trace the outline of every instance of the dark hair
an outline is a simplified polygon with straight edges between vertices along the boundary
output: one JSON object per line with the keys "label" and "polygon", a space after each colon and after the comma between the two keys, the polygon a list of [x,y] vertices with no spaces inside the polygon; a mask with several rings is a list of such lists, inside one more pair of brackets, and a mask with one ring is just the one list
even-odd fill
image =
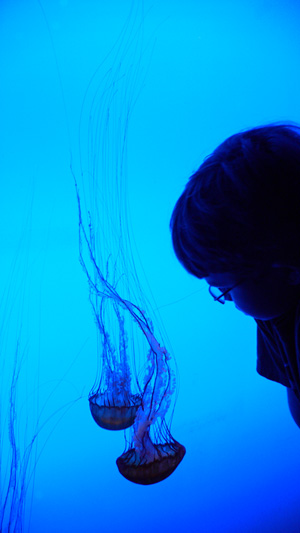
{"label": "dark hair", "polygon": [[275,263],[300,266],[300,126],[294,123],[274,123],[243,131],[231,136],[216,148],[211,155],[207,156],[201,166],[190,178],[174,209],[170,224],[174,249],[177,257],[187,271],[199,278],[207,277],[211,273],[233,272],[248,273],[262,267],[269,267]]}

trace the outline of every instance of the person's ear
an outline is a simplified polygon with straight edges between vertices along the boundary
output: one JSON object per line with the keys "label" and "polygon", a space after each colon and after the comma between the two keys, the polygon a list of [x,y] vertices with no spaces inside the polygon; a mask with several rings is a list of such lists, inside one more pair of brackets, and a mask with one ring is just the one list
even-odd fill
{"label": "person's ear", "polygon": [[289,265],[273,263],[272,266],[273,268],[277,268],[282,270],[283,273],[286,277],[286,273],[287,271],[288,278],[288,282],[292,285],[299,285],[300,283],[300,267],[291,266]]}

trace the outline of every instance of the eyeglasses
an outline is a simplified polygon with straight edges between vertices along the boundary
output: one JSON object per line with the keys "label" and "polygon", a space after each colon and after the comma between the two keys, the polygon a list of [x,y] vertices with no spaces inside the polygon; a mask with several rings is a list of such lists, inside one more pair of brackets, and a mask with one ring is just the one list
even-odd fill
{"label": "eyeglasses", "polygon": [[242,281],[241,281],[236,284],[225,291],[223,292],[218,288],[213,286],[209,286],[209,290],[208,288],[210,294],[214,299],[214,301],[217,301],[221,303],[221,304],[225,304],[226,300],[226,296],[229,292],[242,283]]}

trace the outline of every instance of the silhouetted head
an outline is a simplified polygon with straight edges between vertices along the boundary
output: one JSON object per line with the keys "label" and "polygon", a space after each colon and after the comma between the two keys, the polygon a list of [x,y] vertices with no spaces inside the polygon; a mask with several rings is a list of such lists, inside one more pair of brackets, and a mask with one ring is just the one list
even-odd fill
{"label": "silhouetted head", "polygon": [[[171,220],[172,239],[176,255],[187,271],[213,285],[225,290],[238,284],[235,288],[227,292],[226,299],[233,300],[242,311],[256,318],[272,318],[285,312],[300,295],[300,125],[279,123],[255,128],[238,133],[228,138],[209,155],[188,182],[174,209]],[[260,298],[249,299],[255,288]],[[247,292],[247,282],[250,286]]]}

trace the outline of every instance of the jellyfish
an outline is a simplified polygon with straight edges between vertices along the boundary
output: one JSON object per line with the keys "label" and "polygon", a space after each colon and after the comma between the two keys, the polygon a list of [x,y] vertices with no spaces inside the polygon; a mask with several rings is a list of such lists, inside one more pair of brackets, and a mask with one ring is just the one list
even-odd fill
{"label": "jellyfish", "polygon": [[[96,423],[102,428],[112,430],[123,430],[133,425],[137,411],[141,404],[141,393],[132,393],[132,379],[129,358],[127,354],[128,348],[128,342],[124,324],[125,318],[121,314],[114,300],[113,305],[119,328],[119,342],[117,348],[112,345],[111,337],[105,328],[104,309],[107,302],[104,297],[100,302],[99,311],[95,310],[95,315],[97,322],[98,330],[102,335],[102,357],[99,359],[102,364],[102,370],[100,373],[100,380],[96,382],[89,395],[89,403],[92,416]],[[138,381],[136,386],[139,387]]]}
{"label": "jellyfish", "polygon": [[[117,460],[117,466],[121,474],[127,479],[132,482],[145,485],[157,483],[168,477],[177,467],[186,453],[185,447],[173,438],[165,420],[165,416],[170,406],[172,396],[175,391],[176,383],[175,377],[169,366],[170,355],[165,348],[160,346],[147,322],[142,322],[141,327],[149,343],[150,348],[148,354],[148,370],[144,382],[145,387],[142,399],[142,404],[138,410],[133,429],[133,445],[122,454]],[[154,440],[150,435],[150,430],[155,427]]]}
{"label": "jellyfish", "polygon": [[[98,67],[88,86],[81,109],[79,132],[79,172],[75,171],[71,162],[71,171],[74,179],[79,218],[79,259],[88,283],[90,300],[98,335],[98,374],[89,396],[89,404],[93,418],[100,427],[111,430],[129,429],[132,433],[126,441],[125,451],[117,460],[117,468],[126,479],[139,484],[152,484],[167,478],[177,467],[185,455],[185,448],[172,437],[166,415],[175,405],[176,379],[171,356],[158,340],[158,335],[154,330],[154,311],[148,312],[149,304],[141,287],[132,250],[129,228],[126,182],[127,143],[130,119],[144,80],[150,43],[144,43],[144,15],[141,3],[133,2],[130,14],[124,25],[119,38],[106,60],[110,59],[110,66],[99,81],[99,76],[105,62]],[[87,147],[82,149],[87,139]]]}
{"label": "jellyfish", "polygon": [[110,430],[122,430],[131,426],[134,422],[137,411],[141,404],[142,393],[135,366],[134,345],[129,346],[126,324],[126,307],[114,287],[114,278],[110,281],[108,264],[105,278],[96,260],[95,238],[92,225],[90,221],[88,234],[83,224],[80,198],[77,186],[76,188],[79,214],[79,239],[80,261],[88,280],[89,288],[89,298],[92,308],[98,335],[98,369],[96,378],[89,395],[89,405],[92,416],[96,423],[102,428]]}
{"label": "jellyfish", "polygon": [[[137,65],[133,62],[125,67],[122,58],[123,48],[131,50],[135,58],[138,53],[138,43],[141,37],[135,26],[137,14],[132,3],[131,11],[111,54],[115,51],[115,59],[101,80],[98,80],[102,65],[97,69],[87,88],[80,117],[79,153],[80,161],[79,180],[71,165],[75,186],[79,217],[79,259],[88,281],[90,301],[98,333],[98,365],[96,378],[89,395],[89,404],[92,417],[101,428],[112,430],[124,430],[132,425],[142,401],[142,391],[138,375],[142,370],[143,362],[138,353],[136,334],[133,330],[132,320],[124,301],[133,299],[133,288],[138,286],[136,278],[135,265],[130,253],[129,240],[125,234],[124,227],[127,223],[125,198],[126,192],[126,175],[124,166],[126,155],[126,144],[129,118],[132,111],[132,102],[136,96],[132,86],[137,74]],[[86,139],[88,140],[87,153],[88,157],[86,162],[82,148]],[[93,82],[96,88],[92,91]],[[140,56],[136,61],[140,64]],[[86,192],[89,187],[88,199]]]}

